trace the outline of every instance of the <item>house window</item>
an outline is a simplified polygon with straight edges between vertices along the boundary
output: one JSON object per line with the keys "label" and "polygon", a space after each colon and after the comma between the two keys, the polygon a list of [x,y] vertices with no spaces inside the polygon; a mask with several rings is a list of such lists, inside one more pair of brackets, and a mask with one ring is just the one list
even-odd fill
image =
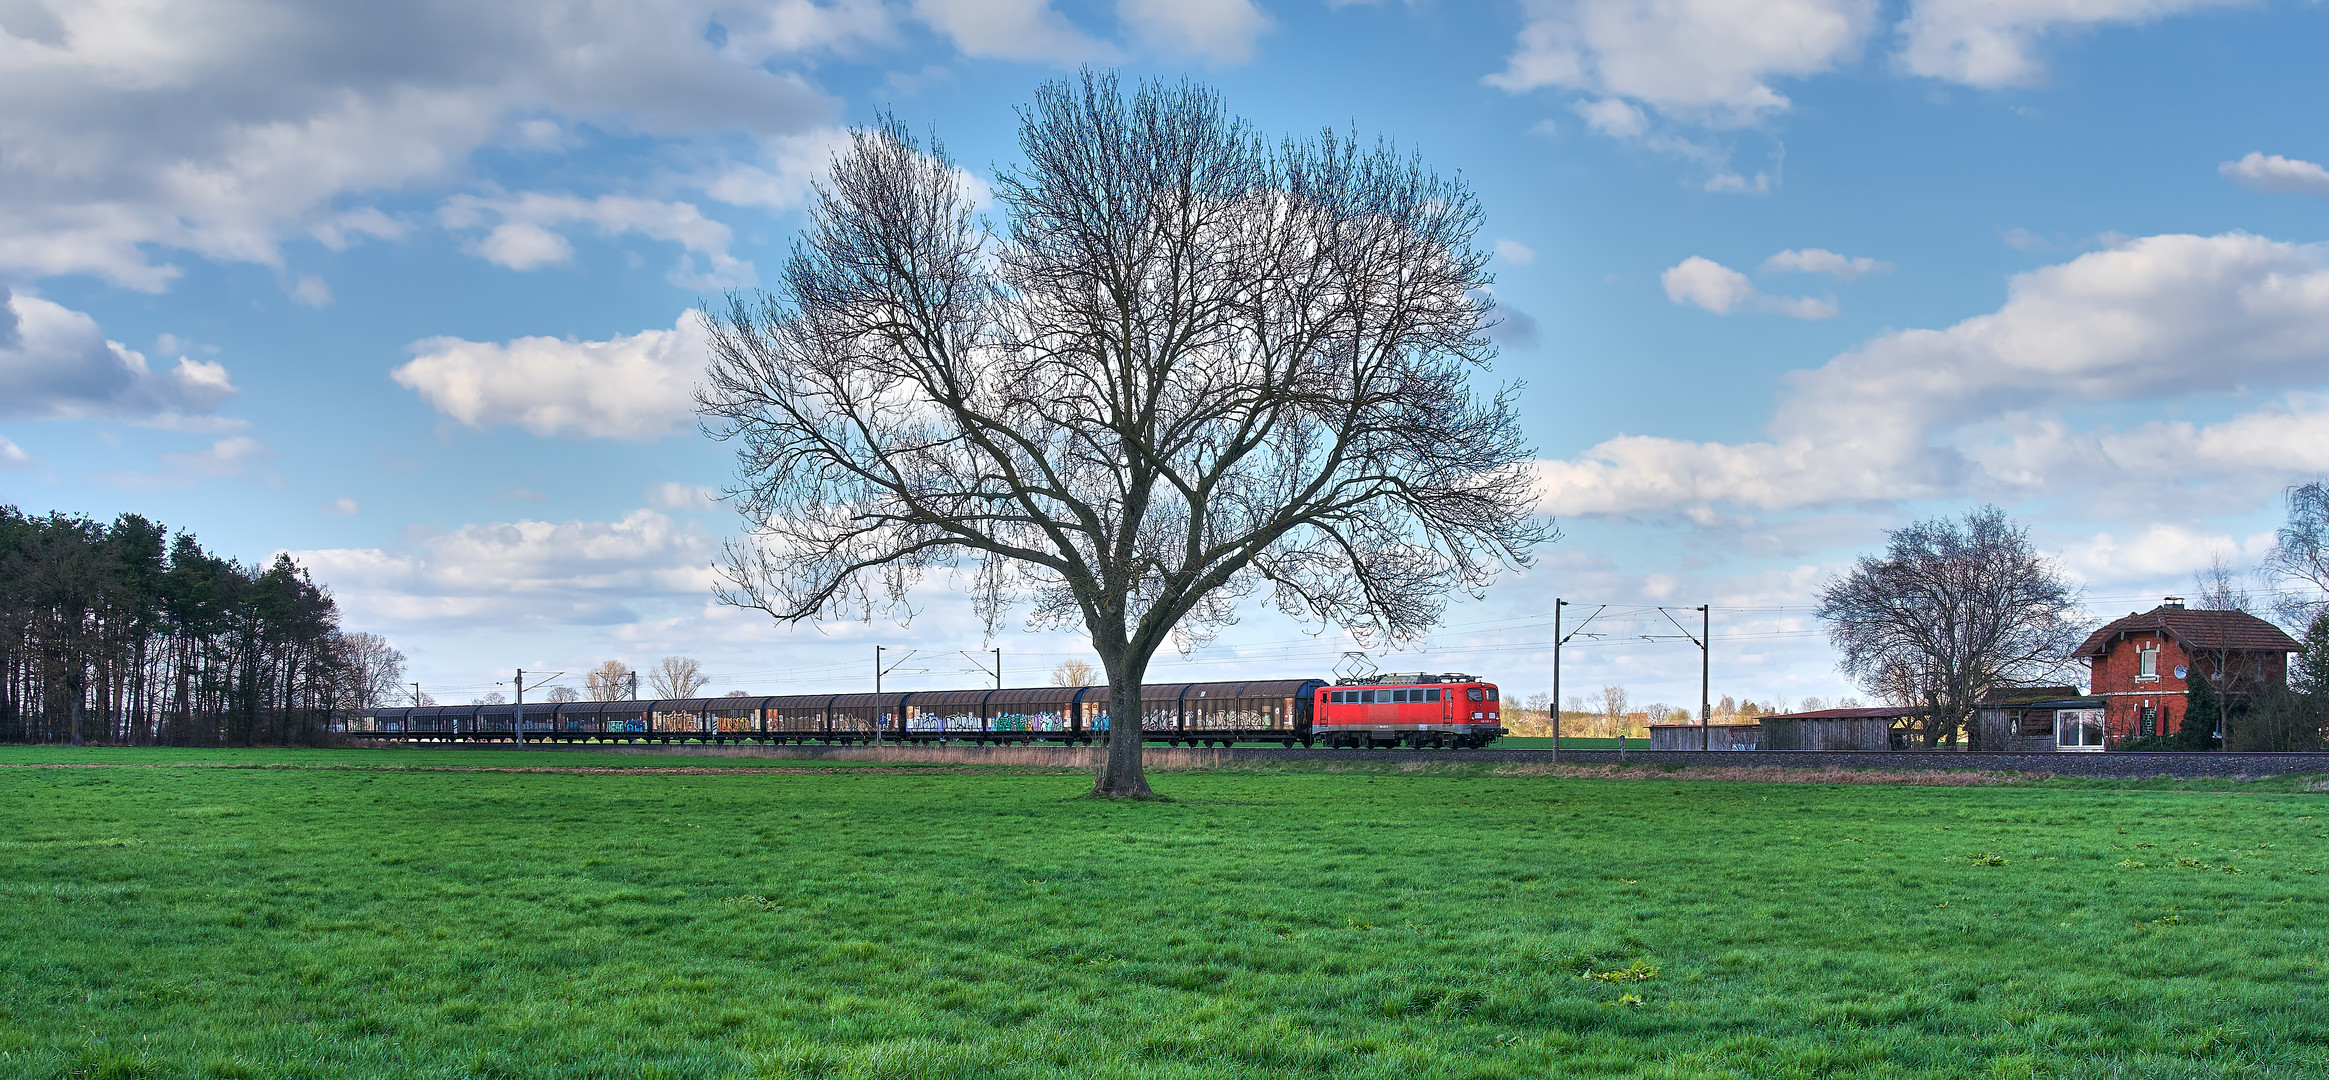
{"label": "house window", "polygon": [[2058,749],[2101,750],[2104,744],[2104,730],[2102,709],[2066,709],[2056,711],[2055,716]]}
{"label": "house window", "polygon": [[2137,679],[2152,680],[2158,678],[2157,663],[2159,649],[2155,646],[2145,646],[2138,649],[2139,666]]}
{"label": "house window", "polygon": [[2150,706],[2140,707],[2138,721],[2138,735],[2148,737],[2158,734],[2157,725],[2157,708]]}

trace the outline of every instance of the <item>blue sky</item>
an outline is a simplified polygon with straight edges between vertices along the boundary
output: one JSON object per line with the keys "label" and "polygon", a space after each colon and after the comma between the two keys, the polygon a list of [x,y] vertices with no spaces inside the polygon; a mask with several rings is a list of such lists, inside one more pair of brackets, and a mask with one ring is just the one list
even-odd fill
{"label": "blue sky", "polygon": [[[292,550],[340,597],[350,627],[388,634],[437,698],[467,701],[518,667],[547,672],[694,654],[721,690],[858,689],[876,643],[916,651],[895,686],[976,682],[961,652],[987,646],[961,597],[933,581],[913,623],[784,628],[708,602],[709,564],[738,523],[712,496],[731,471],[687,411],[702,352],[689,309],[774,274],[835,133],[885,108],[939,136],[978,177],[1014,160],[1016,104],[1079,63],[1213,82],[1264,131],[1346,128],[1391,138],[1478,187],[1506,318],[1496,378],[1521,380],[1544,504],[1567,535],[1386,669],[1475,670],[1519,692],[1549,688],[1546,615],[1556,595],[1619,613],[1567,659],[1567,690],[1624,684],[1638,701],[1694,701],[1699,658],[1649,607],[1715,605],[1714,693],[1763,699],[1849,693],[1807,611],[1816,587],[1903,522],[1996,501],[2085,586],[2098,618],[2149,605],[2217,556],[2251,567],[2269,542],[2283,488],[2329,469],[2329,138],[2316,103],[2329,98],[2329,8],[2316,3],[1614,0],[1482,4],[975,0],[893,2],[400,4],[364,11],[254,0],[138,5],[11,0],[0,15],[0,499],[33,511],[144,512],[246,560]],[[1160,662],[1157,678],[1323,673],[1344,644],[1258,611],[1203,653]],[[999,639],[1013,683],[1034,682],[1080,647],[1071,637],[1012,632]]]}

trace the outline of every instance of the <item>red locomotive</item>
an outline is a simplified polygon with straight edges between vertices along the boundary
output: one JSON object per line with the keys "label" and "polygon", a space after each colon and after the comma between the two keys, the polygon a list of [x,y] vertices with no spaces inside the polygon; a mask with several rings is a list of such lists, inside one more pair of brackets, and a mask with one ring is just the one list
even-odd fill
{"label": "red locomotive", "polygon": [[1377,675],[1345,680],[1315,691],[1311,736],[1328,747],[1364,747],[1387,746],[1477,748],[1502,735],[1498,687],[1467,674],[1419,674]]}

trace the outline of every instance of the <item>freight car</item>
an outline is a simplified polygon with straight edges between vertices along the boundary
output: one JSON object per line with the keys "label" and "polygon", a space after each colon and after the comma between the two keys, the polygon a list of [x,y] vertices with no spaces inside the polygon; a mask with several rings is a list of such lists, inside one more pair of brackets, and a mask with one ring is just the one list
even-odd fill
{"label": "freight car", "polygon": [[[792,743],[937,742],[1090,744],[1104,739],[1110,725],[1106,687],[1037,688],[768,696],[379,708],[353,711],[335,718],[334,729],[352,737],[413,742],[505,742],[519,739],[548,742],[727,742]],[[1147,739],[1177,746],[1231,745],[1242,742],[1342,746],[1478,746],[1499,735],[1495,687],[1467,675],[1372,677],[1331,685],[1314,679],[1149,684],[1142,687],[1142,730]]]}

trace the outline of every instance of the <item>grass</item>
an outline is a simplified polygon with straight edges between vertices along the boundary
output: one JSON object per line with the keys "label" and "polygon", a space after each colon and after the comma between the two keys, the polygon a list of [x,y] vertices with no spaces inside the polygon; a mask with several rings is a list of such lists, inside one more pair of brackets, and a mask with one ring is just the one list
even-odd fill
{"label": "grass", "polygon": [[[781,773],[482,773],[439,769],[480,759],[458,751],[231,752],[6,750],[0,762],[301,765],[297,768],[0,768],[1,1077],[1397,1077],[2314,1077],[2329,1075],[2329,890],[2329,815],[2314,777],[2265,782],[2025,782],[1963,787],[1724,783],[1499,775],[1487,768],[1291,767],[1157,775],[1174,802],[1119,805],[1077,798],[1083,776],[1025,769],[942,773],[898,767]],[[640,767],[640,758],[558,753],[542,765]]]}

